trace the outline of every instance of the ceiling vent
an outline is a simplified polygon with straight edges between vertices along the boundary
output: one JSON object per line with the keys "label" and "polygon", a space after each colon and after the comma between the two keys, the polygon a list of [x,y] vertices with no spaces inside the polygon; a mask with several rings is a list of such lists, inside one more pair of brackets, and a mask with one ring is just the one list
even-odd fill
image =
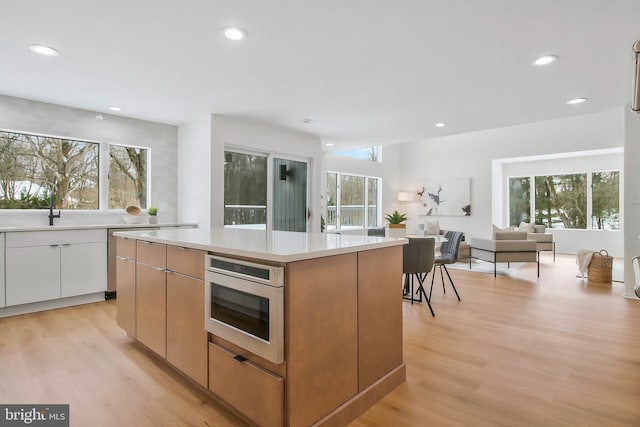
{"label": "ceiling vent", "polygon": [[637,112],[640,111],[640,40],[637,40],[633,45],[635,68],[633,84],[634,88],[633,90],[632,105],[632,110]]}

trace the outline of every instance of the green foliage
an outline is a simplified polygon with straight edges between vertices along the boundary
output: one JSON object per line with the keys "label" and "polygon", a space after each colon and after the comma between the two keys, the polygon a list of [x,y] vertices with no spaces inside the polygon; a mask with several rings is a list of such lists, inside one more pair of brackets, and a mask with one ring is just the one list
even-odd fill
{"label": "green foliage", "polygon": [[530,223],[530,177],[518,177],[509,179],[510,225],[518,225],[522,222]]}
{"label": "green foliage", "polygon": [[407,214],[401,214],[396,210],[392,214],[388,214],[384,217],[389,223],[390,224],[400,224],[405,221],[407,220],[406,215]]}
{"label": "green foliage", "polygon": [[153,207],[149,207],[148,212],[149,215],[152,216],[156,216],[158,212],[158,211],[157,207],[151,206]]}

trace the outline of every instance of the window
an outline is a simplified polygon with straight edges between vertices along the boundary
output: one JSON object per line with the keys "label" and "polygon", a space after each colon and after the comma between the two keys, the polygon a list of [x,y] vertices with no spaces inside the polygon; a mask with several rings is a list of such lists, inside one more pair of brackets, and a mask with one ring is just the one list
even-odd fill
{"label": "window", "polygon": [[620,224],[619,185],[619,171],[611,171],[609,172],[596,172],[592,173],[592,183],[591,187],[592,191],[592,221],[591,228],[602,230],[620,230]]}
{"label": "window", "polygon": [[[137,147],[128,147],[104,144],[106,150],[101,150],[101,143],[65,138],[4,131],[0,131],[0,209],[43,209],[49,207],[51,191],[54,197],[53,204],[55,208],[77,210],[120,209],[130,205],[146,208],[148,203],[147,190],[148,175],[147,170],[149,149]],[[103,171],[101,176],[109,178],[104,182],[100,181],[102,165],[108,165],[109,171]],[[103,185],[107,187],[104,194],[108,194],[108,200],[100,200]]]}
{"label": "window", "polygon": [[224,226],[251,226],[257,228],[266,229],[267,189],[267,156],[225,151],[224,172]]}
{"label": "window", "polygon": [[380,196],[379,188],[379,178],[328,172],[327,177],[327,230],[358,228],[377,226],[380,222],[379,200]]}
{"label": "window", "polygon": [[535,216],[536,224],[543,224],[549,228],[572,229],[586,229],[587,221],[587,174],[569,174],[563,175],[535,176]]}
{"label": "window", "polygon": [[[619,189],[619,171],[549,175],[530,177],[515,177],[509,178],[509,207],[510,225],[517,225],[523,221],[528,223],[532,213],[536,224],[544,224],[547,228],[564,229],[584,229],[619,230],[620,226]],[[534,194],[533,206],[531,206],[531,194],[532,189]],[[532,181],[535,186],[531,188]]]}
{"label": "window", "polygon": [[509,178],[509,191],[510,203],[509,207],[510,225],[518,225],[522,222],[530,223],[530,177]]}
{"label": "window", "polygon": [[122,208],[133,205],[145,209],[147,206],[147,149],[136,147],[130,147],[111,145],[109,148],[109,209]]}
{"label": "window", "polygon": [[382,146],[372,146],[368,147],[350,150],[338,151],[335,154],[348,157],[376,162],[381,162],[381,154]]}
{"label": "window", "polygon": [[49,207],[50,193],[53,190],[54,206],[64,209],[99,209],[99,144],[90,142],[9,132],[0,132],[0,207],[7,209],[37,209]]}

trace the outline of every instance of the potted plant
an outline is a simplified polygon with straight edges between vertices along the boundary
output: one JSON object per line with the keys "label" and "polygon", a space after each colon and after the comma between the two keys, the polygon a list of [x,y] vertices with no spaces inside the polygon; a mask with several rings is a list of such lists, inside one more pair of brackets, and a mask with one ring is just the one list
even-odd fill
{"label": "potted plant", "polygon": [[158,211],[157,207],[155,207],[151,206],[153,207],[149,207],[148,211],[149,217],[149,223],[152,224],[157,224],[157,215]]}
{"label": "potted plant", "polygon": [[401,214],[396,210],[391,214],[387,214],[385,218],[389,224],[388,227],[389,231],[388,236],[391,237],[403,237],[406,233],[406,226],[403,222],[407,220],[406,214]]}

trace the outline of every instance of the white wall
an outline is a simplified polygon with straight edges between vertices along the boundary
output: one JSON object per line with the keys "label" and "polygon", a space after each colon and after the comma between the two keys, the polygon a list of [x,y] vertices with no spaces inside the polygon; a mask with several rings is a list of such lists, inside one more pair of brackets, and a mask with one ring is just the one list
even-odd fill
{"label": "white wall", "polygon": [[[151,148],[150,183],[151,191],[149,205],[157,206],[159,210],[158,217],[161,222],[175,222],[177,217],[176,198],[177,187],[176,183],[177,163],[176,155],[177,127],[169,125],[139,120],[102,113],[105,120],[100,121],[96,120],[96,112],[89,111],[40,102],[0,95],[0,129],[27,132],[110,143],[142,146]],[[54,222],[58,225],[125,223],[121,216],[124,211],[101,212],[63,211],[62,217]],[[48,217],[42,210],[28,211],[0,211],[0,224],[5,225],[48,225]]]}
{"label": "white wall", "polygon": [[210,224],[211,186],[211,116],[207,115],[198,120],[179,126],[178,131],[178,148],[177,152],[178,162],[177,188],[178,217],[178,222],[196,222],[200,228],[208,228]]}
{"label": "white wall", "polygon": [[638,159],[640,159],[640,114],[632,112],[629,106],[626,106],[624,116],[625,144],[625,186],[624,209],[625,214],[624,243],[624,250],[625,262],[624,266],[625,278],[625,296],[631,298],[635,298],[634,289],[634,274],[631,263],[632,256],[640,256],[640,169],[638,166]]}
{"label": "white wall", "polygon": [[[190,202],[184,208],[180,205],[180,210],[192,207],[200,213],[199,218],[205,211],[208,217],[207,224],[198,224],[208,227],[218,227],[223,225],[224,200],[223,189],[224,172],[223,168],[225,147],[232,147],[285,156],[292,156],[309,161],[310,173],[310,192],[309,197],[312,214],[310,231],[320,231],[320,207],[322,158],[319,138],[314,136],[246,119],[214,114],[210,116],[209,137],[204,141],[207,132],[204,128],[204,123],[191,123],[181,126],[179,146],[201,149],[196,156],[201,155],[200,159],[185,160],[181,165],[188,167],[194,162],[205,168],[203,161],[207,162],[206,167],[210,169],[210,181],[204,184],[200,179],[198,173],[187,173],[180,183],[180,191],[190,191],[191,196],[185,196],[185,201],[199,197],[193,190],[189,190],[189,186],[202,186],[201,191],[209,191],[209,204],[206,208],[200,203]],[[181,213],[180,218],[187,217],[188,213]]]}
{"label": "white wall", "polygon": [[[502,212],[501,200],[494,203],[493,194],[493,185],[502,186],[501,177],[495,184],[493,162],[497,159],[622,147],[624,143],[623,113],[621,108],[604,112],[488,130],[421,141],[385,146],[385,157],[397,155],[397,165],[394,173],[386,172],[383,190],[385,197],[385,211],[392,210],[399,205],[391,199],[399,190],[417,191],[419,183],[442,178],[471,178],[471,217],[432,217],[439,220],[441,228],[459,230],[471,237],[488,237],[495,217],[500,215],[493,211]],[[425,217],[417,217],[419,204],[415,203],[408,206],[409,220],[407,225],[409,230],[415,229]],[[392,179],[387,179],[391,175],[397,175]],[[497,203],[501,204],[499,208],[493,206]]]}

